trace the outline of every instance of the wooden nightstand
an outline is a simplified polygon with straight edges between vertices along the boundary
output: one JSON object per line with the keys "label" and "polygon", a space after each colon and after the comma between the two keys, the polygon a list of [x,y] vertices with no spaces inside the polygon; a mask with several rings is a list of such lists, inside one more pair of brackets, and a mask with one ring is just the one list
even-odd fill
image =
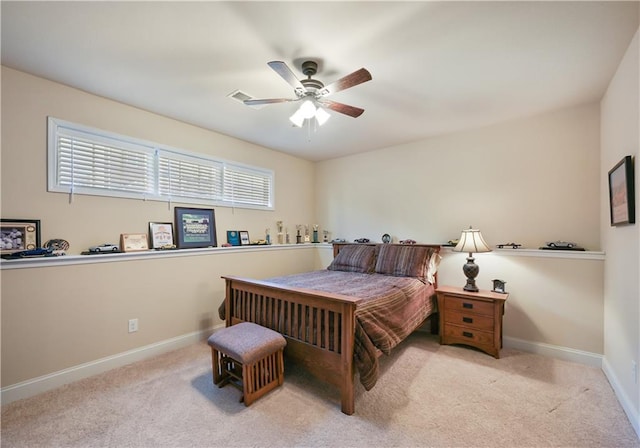
{"label": "wooden nightstand", "polygon": [[499,359],[499,352],[502,347],[502,320],[505,302],[508,297],[507,293],[503,294],[486,291],[472,292],[464,291],[462,287],[441,286],[436,290],[438,303],[440,330],[440,344],[463,344],[475,347]]}

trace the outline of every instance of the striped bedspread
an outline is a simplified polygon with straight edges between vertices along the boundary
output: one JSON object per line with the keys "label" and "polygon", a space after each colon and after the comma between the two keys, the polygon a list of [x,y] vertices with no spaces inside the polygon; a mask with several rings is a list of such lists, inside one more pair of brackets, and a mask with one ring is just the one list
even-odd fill
{"label": "striped bedspread", "polygon": [[358,306],[356,313],[356,327],[354,361],[359,372],[360,380],[366,390],[371,389],[377,381],[379,369],[377,349],[388,355],[392,349],[412,332],[431,314],[436,311],[435,290],[432,285],[411,277],[398,277],[386,275],[324,270],[265,279],[269,282],[287,286],[341,294],[364,299]]}

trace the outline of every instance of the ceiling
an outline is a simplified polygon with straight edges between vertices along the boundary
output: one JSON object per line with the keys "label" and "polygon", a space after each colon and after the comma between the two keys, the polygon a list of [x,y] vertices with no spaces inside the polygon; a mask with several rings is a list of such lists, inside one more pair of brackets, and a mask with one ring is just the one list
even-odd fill
{"label": "ceiling", "polygon": [[[398,145],[445,133],[454,132],[600,100],[639,24],[638,2],[426,2],[244,2],[1,2],[1,64],[108,98],[302,158],[317,161]],[[288,119],[300,103],[278,103],[256,109],[227,97],[237,88],[255,98],[294,97],[293,89],[266,64],[271,60],[285,61],[301,79],[300,60],[317,60],[321,67],[315,77],[326,85],[364,66],[371,72],[373,80],[332,95],[329,99],[365,109],[364,115],[354,118],[330,111],[332,118],[320,129],[294,128]]]}

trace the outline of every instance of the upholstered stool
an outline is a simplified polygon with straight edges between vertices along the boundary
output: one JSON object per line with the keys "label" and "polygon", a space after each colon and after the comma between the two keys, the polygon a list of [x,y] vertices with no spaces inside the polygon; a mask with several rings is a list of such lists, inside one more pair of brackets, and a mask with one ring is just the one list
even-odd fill
{"label": "upholstered stool", "polygon": [[242,391],[243,395],[240,399],[247,406],[271,390],[283,384],[284,374],[283,349],[286,345],[286,341],[282,335],[269,329],[253,323],[244,322],[219,330],[208,338],[208,342],[212,350],[213,382],[220,387],[230,384]]}

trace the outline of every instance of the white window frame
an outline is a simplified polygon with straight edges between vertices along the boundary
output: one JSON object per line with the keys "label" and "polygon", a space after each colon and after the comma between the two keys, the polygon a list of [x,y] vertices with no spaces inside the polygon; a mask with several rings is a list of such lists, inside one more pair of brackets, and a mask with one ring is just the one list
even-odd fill
{"label": "white window frame", "polygon": [[[48,116],[48,191],[66,193],[72,198],[74,194],[90,195],[242,208],[274,210],[274,172],[268,169],[230,161],[117,134],[54,118]],[[123,162],[123,158],[130,160],[141,162],[133,165],[134,172]],[[185,175],[175,175],[167,165],[167,159],[174,170],[181,168]],[[74,157],[81,162],[74,163]],[[124,177],[125,183],[119,180]]]}

